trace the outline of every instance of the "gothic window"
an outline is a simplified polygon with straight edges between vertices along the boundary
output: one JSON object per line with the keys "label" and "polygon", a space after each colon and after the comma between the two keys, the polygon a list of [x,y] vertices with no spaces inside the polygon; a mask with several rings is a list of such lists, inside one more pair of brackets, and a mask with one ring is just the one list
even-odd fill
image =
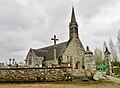
{"label": "gothic window", "polygon": [[80,62],[78,60],[77,63],[75,65],[75,69],[78,69],[79,67]]}
{"label": "gothic window", "polygon": [[29,60],[29,65],[33,64],[32,63],[32,55],[30,53]]}
{"label": "gothic window", "polygon": [[62,60],[60,59],[62,58],[58,58],[58,64],[60,65]]}
{"label": "gothic window", "polygon": [[82,65],[82,69],[85,69],[85,67],[86,66]]}
{"label": "gothic window", "polygon": [[73,60],[71,55],[70,58],[70,66],[73,67]]}
{"label": "gothic window", "polygon": [[77,28],[75,28],[75,32],[77,35],[78,31]]}
{"label": "gothic window", "polygon": [[84,69],[84,63],[85,65],[84,58],[84,57],[82,57],[82,65]]}
{"label": "gothic window", "polygon": [[75,68],[76,69],[78,69],[78,63],[76,63]]}

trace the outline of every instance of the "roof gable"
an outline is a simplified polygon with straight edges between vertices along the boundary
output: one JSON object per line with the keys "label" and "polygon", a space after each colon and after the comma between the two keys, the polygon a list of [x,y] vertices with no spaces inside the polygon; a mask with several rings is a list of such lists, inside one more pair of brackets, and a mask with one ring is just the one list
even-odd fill
{"label": "roof gable", "polygon": [[[46,47],[37,49],[31,49],[37,57],[44,57],[47,59],[45,60],[50,60],[54,59],[54,45]],[[62,53],[66,48],[68,44],[68,42],[62,42],[64,43],[60,43],[55,46],[56,48],[56,56],[58,59],[59,55],[60,57]]]}

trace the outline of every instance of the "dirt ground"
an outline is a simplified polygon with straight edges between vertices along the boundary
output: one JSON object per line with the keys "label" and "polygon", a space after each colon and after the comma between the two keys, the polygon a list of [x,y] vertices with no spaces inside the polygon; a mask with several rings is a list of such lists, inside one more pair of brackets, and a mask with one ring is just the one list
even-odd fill
{"label": "dirt ground", "polygon": [[29,84],[0,84],[0,88],[120,88],[120,84],[110,83],[80,83],[74,84],[68,83],[70,84],[66,83],[68,84],[60,83],[61,84],[57,83],[51,83],[53,84],[49,83],[32,83],[34,84],[31,83]]}

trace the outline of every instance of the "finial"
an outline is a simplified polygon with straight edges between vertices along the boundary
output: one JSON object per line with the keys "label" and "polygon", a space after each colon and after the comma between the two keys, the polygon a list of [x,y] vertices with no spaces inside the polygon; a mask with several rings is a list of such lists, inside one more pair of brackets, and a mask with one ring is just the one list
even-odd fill
{"label": "finial", "polygon": [[87,45],[86,50],[89,51],[89,46],[88,47]]}
{"label": "finial", "polygon": [[108,48],[106,46],[106,52],[108,52]]}
{"label": "finial", "polygon": [[86,49],[85,54],[92,54],[94,53],[90,51],[89,46],[87,46]]}
{"label": "finial", "polygon": [[75,14],[74,10],[74,6],[72,6],[72,13],[71,18],[71,22],[76,22]]}
{"label": "finial", "polygon": [[72,5],[72,10],[74,10],[74,5]]}
{"label": "finial", "polygon": [[107,46],[106,49],[104,53],[111,54],[108,50]]}

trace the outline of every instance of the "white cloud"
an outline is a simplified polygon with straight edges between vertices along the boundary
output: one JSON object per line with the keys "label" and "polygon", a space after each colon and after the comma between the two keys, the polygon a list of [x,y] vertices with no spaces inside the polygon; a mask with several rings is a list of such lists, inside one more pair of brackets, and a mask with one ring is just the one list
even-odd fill
{"label": "white cloud", "polygon": [[89,45],[93,51],[95,47],[97,47],[101,46],[104,40],[108,40],[110,36],[111,37],[115,40],[117,32],[120,27],[120,9],[119,11],[120,5],[120,1],[118,0],[0,0],[0,54],[1,52],[0,58],[0,62],[8,60],[10,57],[17,58],[19,62],[21,60],[22,62],[25,58],[25,56],[30,48],[37,48],[52,44],[54,43],[50,40],[53,35],[56,34],[59,39],[59,43],[60,42],[68,40],[69,34],[68,32],[69,28],[69,24],[71,13],[71,8],[72,4],[74,4],[76,16],[79,27],[79,32],[80,38],[83,43],[84,47],[85,46]]}
{"label": "white cloud", "polygon": [[[108,41],[110,37],[112,37],[115,43],[116,39],[117,33],[120,27],[120,12],[119,7],[120,9],[120,3],[113,2],[112,4],[109,2],[110,3],[101,7],[100,6],[100,10],[99,13],[93,16],[89,19],[87,19],[87,23],[85,19],[85,22],[83,24],[82,31],[86,33],[87,31],[87,38],[86,35],[82,35],[83,38],[85,38],[84,40],[85,44],[87,44],[91,46],[94,51],[95,47],[102,47],[103,43],[103,41]],[[89,35],[89,40],[88,38]],[[82,20],[84,20],[83,18]]]}

